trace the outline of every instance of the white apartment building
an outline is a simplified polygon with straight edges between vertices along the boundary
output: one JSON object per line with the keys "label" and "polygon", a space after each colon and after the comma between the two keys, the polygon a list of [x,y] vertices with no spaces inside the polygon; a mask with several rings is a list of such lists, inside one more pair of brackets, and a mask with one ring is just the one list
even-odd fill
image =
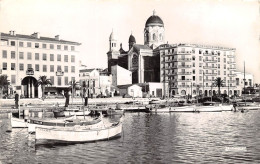
{"label": "white apartment building", "polygon": [[180,95],[189,95],[194,96],[203,94],[206,96],[210,96],[213,92],[213,94],[217,94],[218,88],[212,85],[217,77],[220,77],[224,82],[224,87],[221,87],[221,93],[226,94],[233,95],[236,89],[235,81],[236,75],[234,72],[236,70],[235,53],[235,49],[231,48],[218,47],[212,46],[208,46],[193,44],[181,44],[175,45],[166,44],[159,46],[157,50],[160,54],[160,81],[165,82],[169,84],[169,88],[164,88],[170,91],[169,96]]}
{"label": "white apartment building", "polygon": [[[40,76],[46,76],[51,80],[52,84],[52,92],[62,92],[69,87],[69,82],[73,80],[77,80],[79,76],[78,63],[79,65],[78,56],[80,43],[71,41],[61,40],[58,35],[53,38],[40,36],[40,33],[34,33],[31,35],[16,34],[15,31],[11,31],[8,33],[1,33],[1,41],[0,45],[1,49],[0,62],[0,69],[2,73],[7,75],[10,81],[13,90],[21,93],[24,97],[29,98],[42,97],[41,88],[36,86],[36,82]],[[48,88],[46,88],[46,92],[48,92]]]}

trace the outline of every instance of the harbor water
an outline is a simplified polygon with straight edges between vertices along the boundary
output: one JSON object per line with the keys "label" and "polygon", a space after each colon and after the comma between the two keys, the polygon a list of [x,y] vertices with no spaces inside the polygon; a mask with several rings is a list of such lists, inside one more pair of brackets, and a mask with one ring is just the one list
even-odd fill
{"label": "harbor water", "polygon": [[[6,132],[10,127],[10,119],[0,118],[0,163],[260,163],[260,110],[243,113],[237,112],[187,113],[165,113],[159,114],[137,113],[126,113],[124,117],[123,132],[121,137],[112,140],[77,144],[35,144],[35,135],[28,134],[26,129],[14,129],[10,132]],[[110,122],[118,118],[105,118]]]}

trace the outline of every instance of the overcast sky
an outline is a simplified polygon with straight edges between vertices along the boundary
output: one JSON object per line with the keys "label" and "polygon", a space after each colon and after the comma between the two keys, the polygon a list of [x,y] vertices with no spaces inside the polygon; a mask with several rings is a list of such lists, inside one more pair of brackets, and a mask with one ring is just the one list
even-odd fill
{"label": "overcast sky", "polygon": [[146,20],[152,15],[153,10],[156,10],[156,15],[160,16],[164,23],[165,31],[165,41],[171,44],[182,43],[188,43],[230,47],[231,48],[236,48],[236,60],[238,70],[243,71],[243,59],[246,63],[246,72],[250,72],[254,74],[256,82],[260,82],[260,43],[259,39],[260,29],[259,4],[257,0],[192,0],[91,0],[0,0],[0,31],[7,33],[11,30],[15,30],[18,34],[31,34],[39,31],[41,36],[52,37],[59,34],[61,39],[75,41],[82,43],[80,54],[81,61],[90,68],[96,67],[107,68],[107,53],[109,46],[109,35],[113,29],[119,44],[122,43],[125,50],[128,50],[128,39],[132,31],[138,44],[144,44],[143,33]]}

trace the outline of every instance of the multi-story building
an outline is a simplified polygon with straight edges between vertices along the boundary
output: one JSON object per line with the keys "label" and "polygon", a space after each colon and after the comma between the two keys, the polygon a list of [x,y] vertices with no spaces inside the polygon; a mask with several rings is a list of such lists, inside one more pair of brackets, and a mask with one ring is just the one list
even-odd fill
{"label": "multi-story building", "polygon": [[161,73],[160,80],[169,84],[170,95],[197,95],[202,94],[206,96],[213,94],[217,94],[218,88],[214,84],[215,78],[220,77],[223,81],[224,87],[221,87],[221,93],[226,94],[232,95],[235,85],[235,78],[236,74],[233,72],[236,70],[235,53],[235,49],[229,48],[209,46],[198,45],[194,44],[181,44],[175,45],[165,44],[158,47],[156,51],[160,53]]}
{"label": "multi-story building", "polygon": [[[59,34],[53,38],[47,37],[43,37],[38,33],[34,33],[31,35],[16,34],[15,31],[10,31],[10,33],[1,33],[1,45],[0,43],[1,51],[0,59],[2,73],[7,75],[10,82],[14,91],[20,92],[24,97],[28,98],[41,97],[42,94],[40,86],[37,86],[36,83],[40,76],[46,76],[50,79],[52,83],[51,92],[62,92],[69,87],[69,82],[73,80],[77,80],[79,75],[78,64],[79,66],[78,55],[79,53],[78,48],[81,44],[77,42],[68,41],[59,39]],[[46,92],[48,92],[48,88],[46,88]]]}

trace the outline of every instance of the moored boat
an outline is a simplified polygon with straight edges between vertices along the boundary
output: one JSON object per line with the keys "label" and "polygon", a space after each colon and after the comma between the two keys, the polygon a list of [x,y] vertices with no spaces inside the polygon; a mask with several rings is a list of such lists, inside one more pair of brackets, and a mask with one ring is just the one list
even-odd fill
{"label": "moored boat", "polygon": [[36,127],[36,134],[35,138],[37,143],[42,140],[44,141],[65,142],[73,142],[71,143],[78,142],[88,142],[109,139],[118,136],[120,136],[122,131],[122,122],[118,122],[116,123],[111,124],[108,126],[104,126],[101,128],[90,128],[78,126],[70,127],[57,128],[53,127],[50,128]]}
{"label": "moored boat", "polygon": [[237,102],[234,106],[234,111],[239,110],[237,111],[246,110],[256,110],[260,109],[260,105],[255,103],[250,103],[246,102],[248,103],[242,102],[238,103]]}
{"label": "moored boat", "polygon": [[170,107],[170,112],[196,112],[196,110],[195,106],[179,106],[175,107]]}
{"label": "moored boat", "polygon": [[28,123],[26,119],[21,119],[13,117],[11,117],[11,127],[14,128],[27,128],[28,127]]}
{"label": "moored boat", "polygon": [[196,106],[195,109],[197,112],[222,112],[222,109],[220,105],[214,102],[204,102],[202,106]]}
{"label": "moored boat", "polygon": [[35,128],[38,127],[65,127],[82,126],[99,125],[102,121],[101,122],[101,118],[96,118],[92,120],[88,120],[76,119],[70,118],[68,119],[54,119],[50,120],[36,119],[31,119],[29,120],[27,126],[28,124],[28,132],[31,133],[35,132]]}
{"label": "moored boat", "polygon": [[78,116],[82,116],[86,115],[85,116],[89,115],[91,111],[90,110],[82,111],[65,110],[61,111],[53,111],[54,115],[54,117],[62,117],[75,116],[73,115]]}

